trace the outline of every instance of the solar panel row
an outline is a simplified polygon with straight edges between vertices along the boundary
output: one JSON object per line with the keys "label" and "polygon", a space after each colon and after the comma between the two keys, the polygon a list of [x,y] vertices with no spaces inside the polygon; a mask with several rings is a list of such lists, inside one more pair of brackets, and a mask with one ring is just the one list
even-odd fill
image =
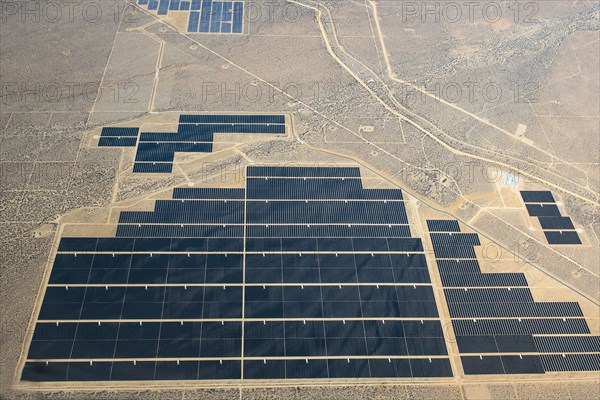
{"label": "solar panel row", "polygon": [[248,115],[244,114],[232,115],[200,114],[196,115],[190,114],[180,114],[179,124],[285,124],[285,116],[281,115]]}
{"label": "solar panel row", "polygon": [[160,322],[112,322],[48,323],[37,323],[29,351],[29,360],[67,359],[78,360],[125,358],[142,359],[153,358],[177,358],[184,359],[241,357],[242,340],[244,341],[245,357],[323,357],[382,356],[388,357],[403,356],[430,356],[447,355],[446,346],[439,321],[410,322],[406,321],[317,321],[247,322],[242,326],[242,322],[198,322],[194,321]]}
{"label": "solar panel row", "polygon": [[[238,254],[170,254],[142,254],[132,257],[128,255],[92,254],[79,255],[61,254],[56,260],[48,283],[58,285],[91,284],[170,284],[187,283],[192,284],[215,283],[229,284],[242,283],[242,260]],[[373,257],[366,255],[342,255],[337,257],[291,254],[263,256],[259,254],[245,256],[246,269],[253,273],[245,278],[247,284],[279,283],[332,283],[336,284],[357,283],[391,283],[418,284],[431,282],[426,268],[406,268],[402,263],[383,265],[376,264],[381,259],[389,256]]]}
{"label": "solar panel row", "polygon": [[460,232],[460,228],[457,220],[427,220],[427,224],[429,232]]}
{"label": "solar panel row", "polygon": [[172,173],[173,163],[158,163],[154,162],[144,163],[138,163],[134,163],[133,172],[136,173]]}
{"label": "solar panel row", "polygon": [[[125,381],[149,379],[156,380],[226,380],[241,378],[241,362],[237,360],[222,360],[220,361],[173,361],[101,362],[88,363],[78,362],[53,362],[49,363],[27,362],[23,372],[23,380],[40,381]],[[339,359],[276,360],[244,360],[244,379],[288,379],[355,378],[444,377],[452,376],[449,360],[444,358],[366,359],[343,358]]]}
{"label": "solar panel row", "polygon": [[461,356],[461,360],[465,374],[469,375],[490,374],[541,374],[545,372],[539,355],[534,356],[481,356],[477,357],[469,356]]}
{"label": "solar panel row", "polygon": [[452,274],[441,274],[442,285],[445,287],[521,287],[527,287],[528,285],[524,274],[520,273],[488,273],[484,274],[478,273],[471,273],[467,274],[457,273]]}
{"label": "solar panel row", "polygon": [[[328,318],[434,318],[438,316],[434,297],[430,286],[324,286],[267,286],[248,286],[245,291],[245,318],[251,319]],[[242,286],[214,286],[194,287],[195,291],[203,293],[203,300],[184,305],[174,303],[168,296],[169,291],[163,286],[109,286],[88,287],[74,286],[51,286],[47,289],[38,320],[106,320],[119,319],[128,320],[172,318],[177,319],[217,319],[242,318]],[[217,275],[221,272],[241,280],[241,270],[219,267],[207,272]],[[166,286],[172,291],[180,292],[192,289],[179,286]],[[216,279],[209,277],[210,283]],[[168,314],[166,307],[172,310]]]}
{"label": "solar panel row", "polygon": [[360,178],[360,169],[355,167],[294,167],[252,166],[247,167],[247,177],[269,177],[292,178]]}
{"label": "solar panel row", "polygon": [[542,352],[547,353],[588,352],[600,353],[600,336],[536,336],[534,339],[536,347]]}
{"label": "solar panel row", "polygon": [[548,335],[557,334],[565,335],[572,334],[589,334],[590,332],[585,319],[579,318],[531,319],[524,318],[524,319],[478,319],[461,320],[455,319],[451,322],[457,336],[474,335],[525,335],[544,334]]}
{"label": "solar panel row", "polygon": [[533,298],[529,289],[527,288],[504,288],[466,289],[444,289],[445,296],[448,303],[533,303]]}
{"label": "solar panel row", "polygon": [[542,355],[541,360],[545,370],[548,371],[596,371],[600,370],[600,354],[567,354],[563,355]]}
{"label": "solar panel row", "polygon": [[[147,252],[216,252],[222,251],[229,252],[242,251],[243,238],[237,239],[197,238],[193,239],[175,238],[88,238],[82,237],[72,238],[66,237],[61,239],[58,249],[59,253],[68,252],[74,253],[91,252],[119,252],[124,251]],[[301,251],[330,253],[332,256],[334,251],[347,252],[360,251],[423,252],[421,240],[417,238],[376,238],[370,239],[330,238],[249,238],[246,241],[246,252],[297,252]],[[406,255],[411,259],[410,264],[404,267],[427,268],[423,254],[417,255]],[[392,257],[403,257],[400,255],[392,255]]]}
{"label": "solar panel row", "polygon": [[550,191],[521,191],[521,197],[525,203],[555,203],[555,199]]}
{"label": "solar panel row", "polygon": [[197,238],[193,239],[179,238],[141,238],[123,237],[111,238],[75,237],[77,238],[63,237],[59,243],[58,252],[69,252],[73,253],[90,252],[105,252],[109,253],[122,252],[214,252],[239,252],[243,251],[243,239]]}
{"label": "solar panel row", "polygon": [[569,217],[539,217],[539,219],[542,229],[549,230],[564,230],[575,229],[573,223]]}
{"label": "solar panel row", "polygon": [[349,225],[247,225],[247,237],[256,238],[283,237],[287,238],[292,237],[324,237],[341,238],[345,237],[362,238],[406,238],[411,236],[409,226],[407,225]]}
{"label": "solar panel row", "polygon": [[543,231],[549,244],[564,245],[578,245],[582,244],[581,240],[579,236],[576,231]]}
{"label": "solar panel row", "polygon": [[103,147],[135,147],[137,142],[137,138],[133,137],[101,137],[98,146]]}
{"label": "solar panel row", "polygon": [[245,189],[210,188],[175,188],[173,192],[173,199],[218,199],[239,200],[243,200],[245,196]]}
{"label": "solar panel row", "polygon": [[451,316],[457,318],[486,318],[509,317],[576,317],[583,316],[579,304],[575,302],[529,302],[525,303],[521,302],[505,303],[485,303],[451,303],[448,305],[450,310]]}
{"label": "solar panel row", "polygon": [[430,236],[434,247],[450,246],[454,247],[465,246],[479,246],[480,244],[479,238],[477,234],[469,233],[431,233]]}
{"label": "solar panel row", "polygon": [[475,259],[462,260],[436,259],[436,263],[441,275],[443,276],[447,274],[477,274],[482,275],[480,269],[478,261]]}
{"label": "solar panel row", "polygon": [[126,128],[128,127],[103,127],[101,133],[101,137],[138,137],[139,128],[132,127]]}
{"label": "solar panel row", "polygon": [[488,335],[486,336],[456,336],[458,348],[460,353],[474,353],[478,354],[489,353],[536,353],[538,352],[532,335]]}

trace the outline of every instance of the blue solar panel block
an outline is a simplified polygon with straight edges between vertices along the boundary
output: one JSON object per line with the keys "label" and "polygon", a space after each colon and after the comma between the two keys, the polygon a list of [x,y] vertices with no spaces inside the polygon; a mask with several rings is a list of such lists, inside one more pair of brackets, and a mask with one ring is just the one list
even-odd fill
{"label": "blue solar panel block", "polygon": [[157,10],[159,5],[159,0],[149,0],[148,5],[148,10]]}
{"label": "blue solar panel block", "polygon": [[200,10],[201,0],[191,0],[191,10],[196,10],[194,11]]}
{"label": "blue solar panel block", "polygon": [[[223,23],[222,26],[226,23],[229,25],[229,29],[231,29],[231,24],[233,13],[232,15],[233,3],[230,1],[224,1],[223,4],[223,10],[222,19]],[[223,33],[223,28],[222,31]]]}
{"label": "blue solar panel block", "polygon": [[[181,114],[179,120],[180,124],[285,124],[285,115],[244,115],[208,114]],[[313,170],[317,171],[326,169],[314,168],[302,168],[307,171]],[[277,167],[263,167],[266,168],[279,168]],[[259,167],[248,167],[251,168],[261,168]]]}
{"label": "blue solar panel block", "polygon": [[221,25],[221,33],[231,33],[231,23],[229,22],[223,22]]}
{"label": "blue solar panel block", "polygon": [[428,230],[431,232],[460,232],[460,228],[457,220],[427,220]]}
{"label": "blue solar panel block", "polygon": [[539,219],[542,229],[547,230],[575,230],[574,225],[569,217],[539,217]]}
{"label": "blue solar panel block", "polygon": [[134,163],[133,173],[172,173],[173,164],[171,163]]}
{"label": "blue solar panel block", "polygon": [[536,348],[542,353],[557,353],[578,352],[582,353],[587,352],[593,352],[600,353],[600,336],[536,336],[534,339]]}
{"label": "blue solar panel block", "polygon": [[[212,0],[202,0],[201,11],[200,28],[200,32],[204,33],[209,32],[210,28],[210,21],[212,4]],[[183,114],[180,118],[180,122],[183,122],[182,119],[184,116]]]}
{"label": "blue solar panel block", "polygon": [[166,15],[168,11],[169,7],[169,0],[160,0],[158,11],[158,15]]}
{"label": "blue solar panel block", "polygon": [[101,137],[98,145],[101,147],[135,147],[137,142],[137,138],[133,137]]}
{"label": "blue solar panel block", "polygon": [[67,370],[69,363],[51,362],[46,363],[44,362],[27,362],[24,367],[21,379],[24,381],[51,381],[49,382],[58,381],[66,381],[67,377]]}
{"label": "blue solar panel block", "polygon": [[186,11],[190,9],[190,1],[186,0],[181,0],[180,6],[179,9],[181,11]]}
{"label": "blue solar panel block", "polygon": [[212,5],[211,15],[210,32],[212,33],[216,33],[220,32],[221,19],[222,15],[222,2],[218,1],[219,2],[213,2]]}
{"label": "blue solar panel block", "polygon": [[243,15],[243,2],[234,2],[233,21],[233,27],[232,32],[235,33],[242,33]]}
{"label": "blue solar panel block", "polygon": [[549,372],[552,371],[600,371],[600,354],[564,354],[560,355],[541,355],[541,359],[544,370]]}
{"label": "blue solar panel block", "polygon": [[555,199],[550,191],[521,191],[521,195],[525,203],[555,203]]}
{"label": "blue solar panel block", "polygon": [[174,11],[175,11],[179,10],[180,4],[180,0],[171,0],[169,6],[169,10]]}
{"label": "blue solar panel block", "polygon": [[112,137],[122,137],[126,136],[137,137],[139,130],[139,128],[134,128],[112,127],[104,127],[101,133],[101,137],[109,136]]}
{"label": "blue solar panel block", "polygon": [[188,32],[193,33],[198,32],[199,23],[200,13],[195,11],[190,12],[190,13],[188,25]]}
{"label": "blue solar panel block", "polygon": [[501,374],[505,373],[501,357],[497,356],[462,356],[461,359],[464,371],[466,375],[478,375]]}
{"label": "blue solar panel block", "polygon": [[537,217],[542,217],[540,216],[549,217],[560,217],[561,214],[557,206],[553,204],[526,204],[526,207],[530,216]]}
{"label": "blue solar panel block", "polygon": [[581,240],[579,236],[576,231],[543,231],[549,244],[556,245],[578,245],[582,244]]}

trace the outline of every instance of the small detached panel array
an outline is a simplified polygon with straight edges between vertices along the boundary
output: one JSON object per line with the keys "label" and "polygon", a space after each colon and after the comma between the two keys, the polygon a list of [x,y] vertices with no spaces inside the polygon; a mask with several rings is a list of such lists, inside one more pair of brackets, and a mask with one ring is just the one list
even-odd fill
{"label": "small detached panel array", "polygon": [[142,6],[146,6],[148,11],[156,11],[158,15],[167,15],[171,12],[176,12],[180,11],[189,13],[187,29],[187,33],[243,33],[244,2],[239,0],[235,1],[209,0],[138,0],[138,5]]}
{"label": "small detached panel array", "polygon": [[562,216],[555,202],[555,199],[550,191],[521,191],[521,195],[530,216],[538,218],[547,240],[550,245],[578,245],[582,244],[581,240],[575,229],[574,225],[569,217]]}
{"label": "small detached panel array", "polygon": [[[578,302],[535,302],[523,273],[482,273],[473,246],[480,245],[478,235],[473,233],[461,233],[457,220],[428,220],[428,227],[449,310],[464,371],[467,375],[490,374],[538,374],[557,371],[600,371],[600,336],[592,336]],[[551,197],[535,197],[536,201],[547,200]]]}
{"label": "small detached panel array", "polygon": [[139,128],[115,127],[104,127],[102,131],[99,146],[108,147],[134,147],[138,144],[133,171],[137,173],[172,173],[174,157],[176,152],[195,153],[212,153],[214,134],[286,134],[285,116],[281,115],[181,115],[177,132],[143,132],[139,135]]}

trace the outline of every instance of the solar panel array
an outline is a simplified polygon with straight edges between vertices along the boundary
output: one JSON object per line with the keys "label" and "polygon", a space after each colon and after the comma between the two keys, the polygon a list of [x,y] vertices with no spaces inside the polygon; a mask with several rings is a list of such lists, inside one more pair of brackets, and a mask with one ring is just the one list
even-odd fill
{"label": "solar panel array", "polygon": [[139,128],[106,127],[102,129],[101,136],[99,142],[99,147],[136,147],[137,139]]}
{"label": "solar panel array", "polygon": [[562,216],[559,209],[555,203],[555,199],[550,191],[521,191],[521,195],[530,216],[538,218],[547,240],[549,244],[562,245],[575,245],[582,244],[581,240],[570,218]]}
{"label": "solar panel array", "polygon": [[188,33],[242,33],[243,29],[244,1],[204,0],[138,0],[138,5],[147,7],[147,10],[156,11],[158,15],[167,15],[171,12],[176,12],[183,11],[189,13],[187,28]]}
{"label": "solar panel array", "polygon": [[30,381],[202,379],[207,380],[249,379],[452,377],[446,345],[421,241],[411,236],[401,191],[364,189],[358,168],[316,168],[248,167],[246,188],[177,188],[171,200],[157,200],[152,212],[121,212],[116,238],[61,238],[21,378]]}
{"label": "solar panel array", "polygon": [[[431,220],[427,222],[442,283],[465,374],[536,374],[548,371],[569,371],[600,370],[600,337],[591,335],[579,304],[575,302],[536,302],[529,289],[525,276],[521,273],[482,273],[473,247],[481,245],[475,233],[461,233],[457,220]],[[536,197],[537,200],[544,200],[550,197]]]}
{"label": "solar panel array", "polygon": [[137,147],[135,162],[133,168],[133,173],[172,173],[174,157],[176,152],[197,153],[212,153],[214,134],[230,133],[237,134],[286,134],[285,119],[284,115],[180,115],[177,132],[143,132],[139,135],[139,128],[103,127],[98,146],[109,147]]}

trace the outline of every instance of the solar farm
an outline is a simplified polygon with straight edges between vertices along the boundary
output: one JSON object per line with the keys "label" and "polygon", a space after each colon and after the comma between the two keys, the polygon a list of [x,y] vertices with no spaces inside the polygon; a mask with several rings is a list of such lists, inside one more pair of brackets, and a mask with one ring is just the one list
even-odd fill
{"label": "solar farm", "polygon": [[2,316],[0,390],[1,399],[346,400],[354,399],[461,400],[595,399],[600,391],[600,203],[599,117],[600,5],[593,2],[476,3],[312,0],[129,0],[63,4],[28,0],[2,3],[0,125]]}
{"label": "solar farm", "polygon": [[[170,200],[156,200],[153,211],[121,211],[114,237],[61,237],[20,379],[28,381],[229,380],[275,380],[353,378],[441,378],[453,376],[447,345],[450,327],[441,323],[422,238],[413,236],[402,190],[364,188],[360,168],[247,166],[245,188],[174,188]],[[534,301],[525,273],[482,273],[474,248],[481,245],[477,233],[463,233],[457,220],[426,220],[436,266],[439,274],[464,375],[511,374],[541,374],[559,371],[600,371],[600,336],[592,334],[578,302]],[[218,129],[224,118],[233,125],[233,116],[181,116],[179,121],[210,121]],[[275,116],[254,117],[253,121],[284,122]],[[528,200],[547,200],[530,193],[522,195]]]}

